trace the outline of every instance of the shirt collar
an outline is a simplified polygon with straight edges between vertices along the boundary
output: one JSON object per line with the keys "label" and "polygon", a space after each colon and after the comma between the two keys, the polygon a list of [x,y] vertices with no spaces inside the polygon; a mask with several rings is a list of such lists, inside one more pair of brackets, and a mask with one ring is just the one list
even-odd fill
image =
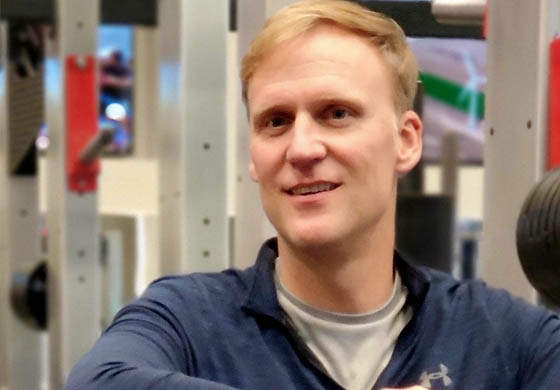
{"label": "shirt collar", "polygon": [[[252,280],[246,297],[243,303],[242,308],[256,314],[264,315],[275,318],[279,320],[283,320],[283,310],[278,302],[274,280],[274,275],[275,261],[278,256],[278,247],[276,237],[268,240],[262,245],[257,257],[256,263],[253,269]],[[408,289],[408,295],[407,302],[415,309],[422,305],[431,282],[430,274],[421,268],[414,266],[395,251],[394,256],[395,265],[401,277],[403,285]]]}

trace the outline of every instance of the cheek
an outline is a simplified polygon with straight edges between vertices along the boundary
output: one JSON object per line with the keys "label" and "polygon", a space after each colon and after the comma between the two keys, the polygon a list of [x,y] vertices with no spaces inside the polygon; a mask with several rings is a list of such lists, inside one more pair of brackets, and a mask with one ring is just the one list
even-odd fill
{"label": "cheek", "polygon": [[275,179],[274,176],[278,166],[280,157],[277,148],[267,143],[259,142],[256,141],[251,143],[250,151],[251,159],[251,170],[258,179],[258,182],[262,185]]}
{"label": "cheek", "polygon": [[396,152],[395,139],[392,134],[386,134],[385,136],[374,139],[365,140],[355,145],[362,145],[359,150],[354,149],[354,153],[350,154],[350,162],[363,182],[365,182],[368,189],[372,194],[390,193],[393,183],[396,179]]}

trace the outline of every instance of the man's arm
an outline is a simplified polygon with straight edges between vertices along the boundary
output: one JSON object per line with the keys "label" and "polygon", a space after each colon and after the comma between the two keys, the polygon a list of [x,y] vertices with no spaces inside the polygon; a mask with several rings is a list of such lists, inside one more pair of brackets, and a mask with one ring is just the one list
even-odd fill
{"label": "man's arm", "polygon": [[[154,345],[162,339],[155,336],[153,330],[137,329],[137,331],[125,332],[111,332],[103,336],[89,353],[74,367],[66,384],[66,390],[92,390],[96,389],[111,390],[168,389],[235,390],[231,387],[182,374],[173,362],[175,351],[167,345]],[[145,335],[138,333],[145,331]]]}
{"label": "man's arm", "polygon": [[92,390],[96,389],[115,390],[167,389],[172,390],[188,389],[209,390],[235,390],[231,387],[191,376],[192,369],[188,338],[184,331],[181,321],[170,308],[181,303],[179,294],[175,294],[163,284],[153,285],[145,295],[136,302],[121,310],[110,327],[105,332],[95,345],[73,369],[66,384],[66,390]]}

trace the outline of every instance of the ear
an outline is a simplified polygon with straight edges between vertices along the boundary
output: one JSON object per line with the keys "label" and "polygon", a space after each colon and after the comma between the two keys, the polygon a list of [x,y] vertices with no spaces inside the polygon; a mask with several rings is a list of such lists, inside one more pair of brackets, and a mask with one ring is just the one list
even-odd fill
{"label": "ear", "polygon": [[398,175],[402,176],[409,172],[420,160],[422,153],[422,143],[423,125],[418,115],[413,111],[409,110],[402,114],[399,121],[399,128],[397,138],[397,151],[396,170]]}
{"label": "ear", "polygon": [[256,171],[255,165],[252,158],[251,157],[249,164],[249,172],[251,177],[254,182],[259,182],[258,175]]}

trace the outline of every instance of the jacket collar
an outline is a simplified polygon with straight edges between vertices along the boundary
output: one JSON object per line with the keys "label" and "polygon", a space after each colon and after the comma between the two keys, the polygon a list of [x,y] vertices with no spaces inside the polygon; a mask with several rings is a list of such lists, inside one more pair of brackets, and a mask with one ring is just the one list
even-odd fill
{"label": "jacket collar", "polygon": [[[262,245],[257,257],[256,263],[252,270],[253,272],[247,295],[242,305],[242,308],[256,314],[268,316],[276,319],[282,321],[284,316],[283,311],[277,299],[276,288],[274,281],[274,277],[275,261],[278,256],[278,247],[276,238],[271,238]],[[429,274],[421,268],[414,266],[406,260],[395,250],[394,259],[395,265],[401,277],[403,284],[408,290],[408,295],[407,302],[415,309],[419,308],[423,303],[431,282],[431,278]]]}
{"label": "jacket collar", "polygon": [[242,308],[256,314],[265,315],[269,316],[281,321],[283,318],[283,311],[278,302],[274,277],[275,261],[278,256],[278,247],[276,238],[271,238],[262,245],[257,257],[256,263],[253,267],[253,273],[251,283],[248,290],[248,293],[243,303]]}

